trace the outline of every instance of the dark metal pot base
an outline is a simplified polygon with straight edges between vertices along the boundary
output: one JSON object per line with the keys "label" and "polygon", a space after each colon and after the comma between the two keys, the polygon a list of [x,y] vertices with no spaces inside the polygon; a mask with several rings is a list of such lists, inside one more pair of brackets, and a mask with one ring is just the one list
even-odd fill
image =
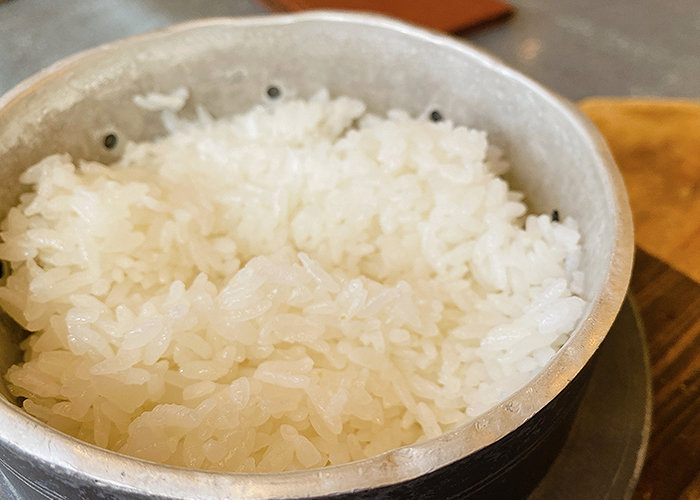
{"label": "dark metal pot base", "polygon": [[[606,498],[612,500],[628,500],[632,495],[640,473],[648,440],[651,417],[651,388],[649,362],[644,333],[632,303],[627,299],[597,356],[597,361],[572,426],[561,451],[548,471],[528,500],[588,500],[592,498]],[[435,482],[419,496],[462,498],[466,492],[444,491],[447,482]],[[7,482],[0,469],[0,500],[24,500]],[[556,436],[550,439],[553,447],[558,445]],[[393,498],[395,492],[387,492],[386,498]],[[408,492],[404,498],[411,498],[412,494]],[[432,486],[440,483],[444,488]],[[527,483],[521,487],[529,489]],[[475,491],[477,497],[484,496]]]}
{"label": "dark metal pot base", "polygon": [[628,296],[607,338],[600,348],[598,361],[568,438],[560,454],[529,500],[588,500],[592,499],[629,500],[632,496],[642,469],[650,432],[652,403],[650,367],[645,336],[634,305]]}

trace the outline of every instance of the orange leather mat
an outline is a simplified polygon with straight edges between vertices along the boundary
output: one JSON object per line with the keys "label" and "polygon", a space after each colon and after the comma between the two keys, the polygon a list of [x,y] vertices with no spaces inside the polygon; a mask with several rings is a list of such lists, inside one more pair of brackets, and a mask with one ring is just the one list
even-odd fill
{"label": "orange leather mat", "polygon": [[333,9],[363,11],[379,13],[394,17],[432,29],[449,32],[458,32],[470,29],[508,17],[513,11],[512,6],[496,0],[357,0],[259,0],[276,11],[297,11],[315,9]]}

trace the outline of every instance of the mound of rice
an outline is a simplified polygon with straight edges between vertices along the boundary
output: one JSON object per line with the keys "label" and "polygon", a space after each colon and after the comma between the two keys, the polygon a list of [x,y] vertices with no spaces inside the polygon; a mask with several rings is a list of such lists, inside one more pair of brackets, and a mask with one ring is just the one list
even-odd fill
{"label": "mound of rice", "polygon": [[520,388],[551,359],[582,316],[579,232],[572,218],[555,223],[546,215],[527,215],[523,199],[498,176],[508,168],[497,149],[487,144],[486,133],[393,111],[384,119],[367,113],[362,102],[321,92],[309,101],[292,100],[215,122],[200,108],[196,124],[179,121],[172,109],[163,112],[172,134],[153,143],[130,144],[120,162],[110,166],[54,154],[24,172],[20,182],[32,187],[2,223],[0,257],[11,265],[11,274],[0,291],[0,305],[31,334],[23,344],[24,362],[10,368],[5,378],[26,411],[55,428],[96,445],[152,461],[195,468],[250,472],[284,471],[346,463],[439,435],[470,420]]}

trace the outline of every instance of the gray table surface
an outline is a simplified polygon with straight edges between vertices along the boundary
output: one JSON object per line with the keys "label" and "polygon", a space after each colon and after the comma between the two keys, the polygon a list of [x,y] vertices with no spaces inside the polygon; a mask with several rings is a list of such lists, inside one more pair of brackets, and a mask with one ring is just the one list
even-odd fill
{"label": "gray table surface", "polygon": [[[471,41],[503,59],[509,64],[572,100],[595,95],[700,98],[700,0],[512,0],[518,12],[507,22],[469,37]],[[17,83],[60,58],[95,45],[195,18],[265,14],[268,10],[250,0],[9,0],[0,3],[0,95]]]}

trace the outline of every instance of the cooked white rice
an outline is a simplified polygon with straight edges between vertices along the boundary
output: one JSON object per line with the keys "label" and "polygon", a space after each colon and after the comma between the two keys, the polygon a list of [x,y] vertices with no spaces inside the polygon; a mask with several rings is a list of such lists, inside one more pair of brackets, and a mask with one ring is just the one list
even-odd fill
{"label": "cooked white rice", "polygon": [[130,144],[121,160],[112,167],[54,154],[23,173],[21,182],[32,187],[2,223],[0,258],[10,263],[12,274],[0,291],[0,305],[32,334],[23,344],[25,360],[8,371],[9,388],[31,415],[82,440],[148,460],[196,468],[252,472],[283,471],[345,463],[438,435],[469,421],[521,387],[551,359],[581,317],[585,303],[580,297],[579,232],[571,217],[558,224],[545,215],[528,215],[520,194],[510,191],[500,175],[507,167],[498,150],[487,144],[486,133],[393,111],[386,120],[366,113],[362,101],[320,93],[309,101],[291,101],[215,122],[200,109],[197,123],[182,123],[175,114],[187,96],[141,97],[143,106],[162,110],[172,135],[152,143]]}

